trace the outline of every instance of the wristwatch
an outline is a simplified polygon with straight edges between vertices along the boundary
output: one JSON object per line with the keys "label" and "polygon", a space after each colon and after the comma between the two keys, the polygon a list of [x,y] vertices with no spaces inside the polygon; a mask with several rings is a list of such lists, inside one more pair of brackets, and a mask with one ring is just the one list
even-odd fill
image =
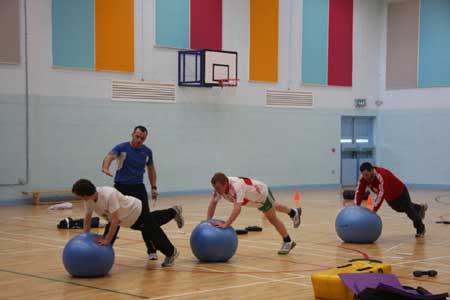
{"label": "wristwatch", "polygon": [[151,189],[153,190],[157,190],[157,187],[156,186],[152,186]]}

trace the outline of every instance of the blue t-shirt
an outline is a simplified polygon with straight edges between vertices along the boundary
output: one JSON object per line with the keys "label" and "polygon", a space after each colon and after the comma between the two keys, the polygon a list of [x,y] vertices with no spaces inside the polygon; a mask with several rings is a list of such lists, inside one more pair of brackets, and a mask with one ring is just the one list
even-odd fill
{"label": "blue t-shirt", "polygon": [[133,185],[143,183],[143,175],[145,172],[145,167],[153,165],[153,157],[151,149],[144,145],[138,148],[135,148],[131,146],[130,142],[125,142],[115,146],[110,152],[117,156],[117,165],[118,167],[115,175],[114,182],[116,183]]}

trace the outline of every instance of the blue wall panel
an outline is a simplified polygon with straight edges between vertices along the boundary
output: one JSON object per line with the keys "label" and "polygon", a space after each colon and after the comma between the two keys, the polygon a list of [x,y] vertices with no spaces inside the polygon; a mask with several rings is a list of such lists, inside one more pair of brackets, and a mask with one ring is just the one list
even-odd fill
{"label": "blue wall panel", "polygon": [[422,0],[420,10],[419,67],[419,87],[450,86],[450,1],[446,0]]}
{"label": "blue wall panel", "polygon": [[53,65],[59,67],[94,69],[94,0],[52,0],[52,29]]}
{"label": "blue wall panel", "polygon": [[303,18],[302,49],[302,80],[304,84],[327,85],[328,54],[328,25],[329,5],[328,0],[303,0]]}
{"label": "blue wall panel", "polygon": [[156,45],[163,46],[188,49],[190,48],[190,0],[156,0]]}

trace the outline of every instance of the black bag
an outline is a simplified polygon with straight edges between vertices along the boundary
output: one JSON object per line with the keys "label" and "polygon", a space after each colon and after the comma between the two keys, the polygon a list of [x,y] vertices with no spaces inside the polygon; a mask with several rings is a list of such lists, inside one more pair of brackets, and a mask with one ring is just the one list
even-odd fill
{"label": "black bag", "polygon": [[[377,288],[367,288],[357,295],[358,299],[363,300],[446,300],[448,296],[448,293],[438,294],[431,294],[429,291],[422,287],[414,288],[405,286],[401,289],[395,288],[388,285],[383,284],[379,284]],[[411,292],[407,292],[406,290],[411,290]]]}
{"label": "black bag", "polygon": [[[75,219],[75,220],[69,217],[60,221],[58,225],[57,224],[57,228],[62,229],[82,229],[83,227],[84,219]],[[98,228],[100,225],[100,221],[99,217],[93,217],[91,220],[91,228]]]}
{"label": "black bag", "polygon": [[343,193],[343,199],[348,200],[353,200],[355,196],[355,191],[351,190],[344,190]]}
{"label": "black bag", "polygon": [[[355,196],[355,191],[351,190],[344,190],[343,193],[343,199],[348,200],[354,200]],[[370,193],[371,192],[367,191],[363,194],[362,199],[363,200],[367,200]]]}

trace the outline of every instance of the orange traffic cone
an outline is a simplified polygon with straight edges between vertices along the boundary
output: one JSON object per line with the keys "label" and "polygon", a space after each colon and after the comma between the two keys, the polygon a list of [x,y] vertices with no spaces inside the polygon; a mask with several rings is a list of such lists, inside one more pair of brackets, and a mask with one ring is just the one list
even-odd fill
{"label": "orange traffic cone", "polygon": [[300,205],[300,195],[299,191],[295,191],[294,194],[294,201],[295,207],[299,207]]}
{"label": "orange traffic cone", "polygon": [[372,209],[373,204],[372,201],[370,194],[369,194],[366,202],[366,206],[368,209]]}

